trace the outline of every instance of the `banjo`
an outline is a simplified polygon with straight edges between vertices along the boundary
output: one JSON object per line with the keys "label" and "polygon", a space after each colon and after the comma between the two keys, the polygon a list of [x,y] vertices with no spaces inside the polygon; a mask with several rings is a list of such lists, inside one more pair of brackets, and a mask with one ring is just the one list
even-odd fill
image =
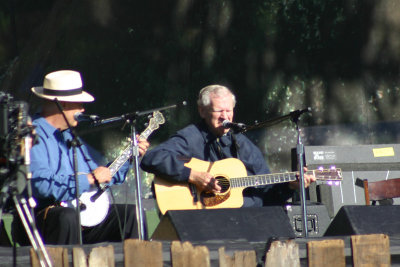
{"label": "banjo", "polygon": [[[94,187],[90,190],[81,194],[79,198],[79,204],[81,208],[80,216],[81,220],[81,225],[87,227],[92,227],[102,222],[106,217],[108,213],[110,204],[110,194],[108,190],[109,185],[101,185],[99,189]],[[148,127],[140,134],[139,139],[147,139],[153,131],[159,128],[159,125],[166,123],[161,111],[154,111],[149,121]],[[132,146],[128,145],[118,157],[110,164],[109,168],[111,173],[112,178],[132,155]],[[62,206],[71,207],[76,207],[76,200],[66,201],[61,203]]]}

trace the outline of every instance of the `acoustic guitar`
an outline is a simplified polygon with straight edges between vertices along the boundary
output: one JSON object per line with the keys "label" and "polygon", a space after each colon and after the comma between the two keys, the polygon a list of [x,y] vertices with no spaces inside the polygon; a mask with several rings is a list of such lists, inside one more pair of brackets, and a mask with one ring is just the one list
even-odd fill
{"label": "acoustic guitar", "polygon": [[[221,192],[216,194],[209,192],[199,190],[194,185],[185,182],[179,183],[172,183],[159,177],[154,177],[154,186],[157,203],[162,214],[169,210],[207,209],[226,208],[240,208],[243,204],[243,197],[242,193],[245,188],[266,185],[282,183],[288,182],[296,180],[296,172],[289,172],[248,176],[245,166],[239,159],[233,158],[228,158],[214,162],[210,162],[192,158],[189,162],[185,163],[186,167],[199,171],[211,173],[218,182],[221,187]],[[308,174],[313,174],[318,180],[327,181],[342,181],[342,174],[340,169],[333,168],[331,169],[320,169],[307,171]]]}

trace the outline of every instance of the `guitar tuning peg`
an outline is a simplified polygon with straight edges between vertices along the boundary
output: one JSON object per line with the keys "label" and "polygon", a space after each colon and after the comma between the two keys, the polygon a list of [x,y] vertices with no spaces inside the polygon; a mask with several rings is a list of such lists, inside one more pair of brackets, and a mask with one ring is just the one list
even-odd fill
{"label": "guitar tuning peg", "polygon": [[149,123],[145,123],[144,126],[147,127],[149,126]]}
{"label": "guitar tuning peg", "polygon": [[337,181],[330,180],[326,181],[326,184],[330,186],[339,186],[340,185],[340,181]]}

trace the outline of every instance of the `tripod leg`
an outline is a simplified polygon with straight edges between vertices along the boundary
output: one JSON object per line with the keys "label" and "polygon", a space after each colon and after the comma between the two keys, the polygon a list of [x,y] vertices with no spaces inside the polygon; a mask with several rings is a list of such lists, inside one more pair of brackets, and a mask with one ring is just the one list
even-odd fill
{"label": "tripod leg", "polygon": [[14,203],[17,211],[19,215],[21,221],[25,229],[32,246],[36,253],[38,257],[40,263],[42,267],[47,267],[45,266],[51,267],[52,264],[40,236],[35,224],[33,217],[26,203],[28,202],[23,198],[18,199],[16,196],[13,196]]}

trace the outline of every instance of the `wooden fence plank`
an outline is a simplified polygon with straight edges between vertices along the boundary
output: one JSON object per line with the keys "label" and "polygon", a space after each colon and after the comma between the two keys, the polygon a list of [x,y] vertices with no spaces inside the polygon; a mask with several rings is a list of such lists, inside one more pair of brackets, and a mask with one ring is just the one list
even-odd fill
{"label": "wooden fence plank", "polygon": [[256,255],[255,251],[235,251],[233,256],[232,257],[228,255],[225,254],[225,247],[221,247],[218,251],[219,251],[219,266],[222,267],[253,267],[257,266]]}
{"label": "wooden fence plank", "polygon": [[124,241],[124,266],[128,267],[132,266],[136,266],[163,267],[162,243],[155,241],[144,241],[137,239],[129,239]]}
{"label": "wooden fence plank", "polygon": [[182,243],[179,241],[173,241],[171,244],[171,258],[172,266],[177,267],[210,267],[210,260],[209,251],[206,246],[199,246],[193,247],[191,243],[187,242]]}
{"label": "wooden fence plank", "polygon": [[[53,267],[67,267],[69,266],[68,257],[68,252],[67,248],[57,247],[45,247],[46,250],[52,263]],[[31,265],[33,267],[40,267],[41,265],[39,261],[36,253],[32,247],[30,251]]]}
{"label": "wooden fence plank", "polygon": [[378,266],[382,267],[391,265],[390,246],[389,236],[382,234],[373,234],[371,235],[355,235],[351,236],[352,251],[353,259],[353,266],[356,267],[361,266],[365,267],[372,266]]}
{"label": "wooden fence plank", "polygon": [[99,247],[93,248],[89,255],[88,264],[89,267],[96,267],[100,266],[105,267],[115,267],[115,264],[114,247],[111,245],[104,247]]}
{"label": "wooden fence plank", "polygon": [[331,266],[334,267],[345,267],[344,241],[340,239],[331,240],[311,241],[307,243],[308,255],[308,267],[318,267],[322,266],[327,267]]}
{"label": "wooden fence plank", "polygon": [[225,247],[220,247],[218,251],[219,253],[219,267],[229,267],[234,266],[234,261],[233,257],[230,256],[225,254]]}
{"label": "wooden fence plank", "polygon": [[72,250],[72,257],[73,267],[88,267],[88,260],[83,248],[79,247],[74,247]]}
{"label": "wooden fence plank", "polygon": [[299,254],[299,250],[298,245],[294,240],[289,240],[287,241],[276,241],[272,242],[269,250],[266,254],[265,266],[270,267],[268,266],[275,267],[282,267],[291,266],[296,267],[300,266]]}

